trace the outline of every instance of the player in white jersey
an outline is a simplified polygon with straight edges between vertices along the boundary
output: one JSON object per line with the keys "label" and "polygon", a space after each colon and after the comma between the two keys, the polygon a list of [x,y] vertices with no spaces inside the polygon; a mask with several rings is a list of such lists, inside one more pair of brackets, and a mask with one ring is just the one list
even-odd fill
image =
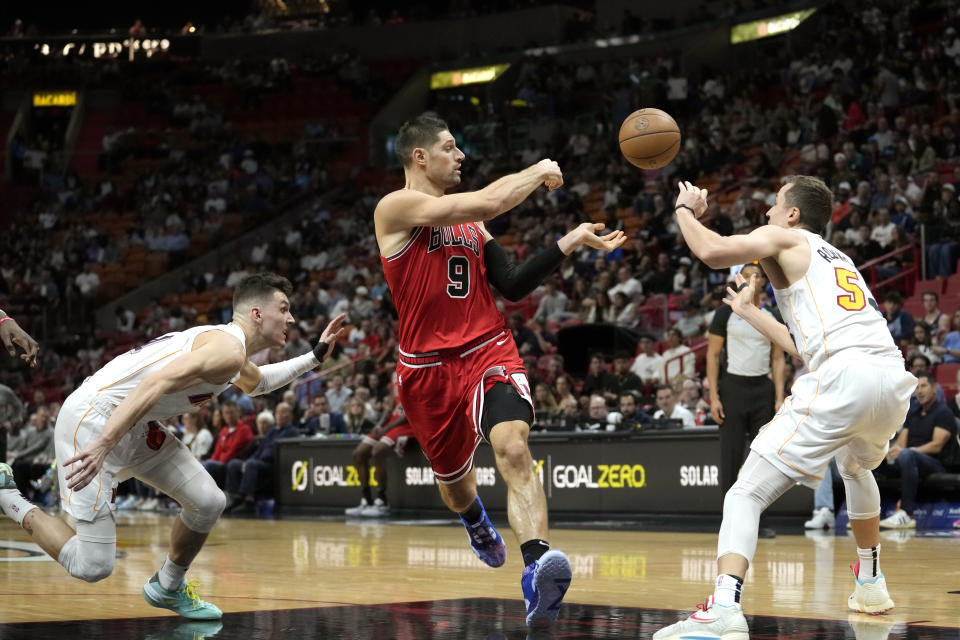
{"label": "player in white jersey", "polygon": [[792,394],[754,440],[737,480],[725,496],[718,545],[718,574],[713,595],[690,617],[655,633],[654,640],[672,640],[689,637],[746,640],[749,636],[740,601],[744,576],[756,549],[760,513],[797,482],[816,489],[830,458],[835,458],[846,488],[848,510],[860,560],[854,567],[855,588],[847,603],[852,610],[875,614],[894,608],[879,568],[879,490],[871,472],[884,458],[890,438],[903,423],[917,379],[905,371],[903,359],[861,274],[849,258],[818,236],[831,215],[834,195],[820,179],[807,176],[787,176],[773,206],[767,213],[768,224],[748,234],[722,237],[697,221],[707,211],[707,191],[682,182],[676,204],[677,223],[691,251],[712,268],[723,268],[758,259],[773,286],[786,327],[752,304],[753,286],[739,277],[740,292],[730,289],[732,309],[782,349],[804,361],[810,371],[793,383]]}
{"label": "player in white jersey", "polygon": [[0,465],[0,509],[29,532],[35,542],[73,576],[92,583],[107,577],[113,571],[116,543],[116,527],[110,506],[118,482],[133,476],[174,498],[183,507],[171,530],[169,552],[159,571],[144,584],[143,598],[154,606],[170,609],[190,619],[208,620],[221,618],[220,609],[197,596],[195,580],[188,583],[184,575],[225,506],[224,494],[187,448],[158,422],[192,410],[233,384],[252,396],[273,391],[320,364],[341,334],[344,315],[335,318],[326,328],[314,350],[297,358],[258,367],[247,359],[247,354],[284,344],[288,327],[294,323],[288,298],[293,286],[283,277],[267,273],[248,276],[237,285],[233,299],[233,321],[227,325],[196,327],[185,331],[167,334],[117,357],[84,381],[65,401],[54,429],[62,507],[74,519],[75,527],[42,512],[20,495],[7,465]]}

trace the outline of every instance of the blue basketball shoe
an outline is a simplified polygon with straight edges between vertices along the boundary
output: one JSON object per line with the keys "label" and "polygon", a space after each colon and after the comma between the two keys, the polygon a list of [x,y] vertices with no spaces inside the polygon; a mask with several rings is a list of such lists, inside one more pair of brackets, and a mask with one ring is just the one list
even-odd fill
{"label": "blue basketball shoe", "polygon": [[487,565],[494,568],[502,566],[506,560],[506,547],[504,541],[491,522],[478,496],[477,501],[483,510],[479,521],[471,525],[461,516],[460,517],[467,532],[471,547],[475,554]]}
{"label": "blue basketball shoe", "polygon": [[548,627],[556,620],[564,597],[571,583],[572,571],[568,558],[561,550],[549,550],[538,560],[524,568],[521,578],[521,585],[527,610],[526,621],[528,626],[538,628]]}

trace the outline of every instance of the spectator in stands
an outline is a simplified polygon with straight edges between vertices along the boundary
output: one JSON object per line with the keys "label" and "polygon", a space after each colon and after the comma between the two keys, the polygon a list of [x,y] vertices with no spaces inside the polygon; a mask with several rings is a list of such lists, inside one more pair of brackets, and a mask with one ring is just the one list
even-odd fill
{"label": "spectator in stands", "polygon": [[586,415],[582,417],[580,422],[577,426],[577,431],[598,431],[615,430],[616,426],[608,421],[609,412],[606,399],[603,395],[594,394],[590,396]]}
{"label": "spectator in stands", "polygon": [[603,396],[613,387],[612,375],[607,371],[604,357],[598,354],[594,354],[590,358],[588,369],[581,391],[581,395],[588,398],[596,393]]}
{"label": "spectator in stands", "polygon": [[224,512],[241,513],[253,513],[255,509],[255,497],[257,492],[271,480],[274,467],[276,443],[280,438],[295,438],[299,436],[299,426],[293,419],[293,409],[288,403],[281,402],[276,405],[274,412],[274,425],[265,433],[256,450],[246,460],[235,458],[227,462],[226,480],[224,489],[229,500]]}
{"label": "spectator in stands", "polygon": [[53,425],[48,408],[44,405],[39,405],[34,412],[30,414],[27,426],[23,431],[23,436],[19,448],[8,453],[8,459],[13,469],[15,481],[22,492],[30,494],[30,481],[42,474],[49,464],[48,451],[53,445]]}
{"label": "spectator in stands", "polygon": [[883,301],[885,312],[885,317],[891,334],[895,342],[899,345],[906,345],[907,341],[913,336],[913,329],[914,321],[913,317],[902,308],[903,300],[902,295],[894,289],[886,293]]}
{"label": "spectator in stands", "polygon": [[614,357],[614,370],[611,382],[612,400],[616,400],[620,394],[629,391],[635,391],[639,393],[643,391],[644,383],[641,378],[634,373],[631,369],[631,361],[629,353],[625,351],[618,351]]}
{"label": "spectator in stands", "polygon": [[574,391],[573,384],[569,376],[565,374],[561,374],[554,380],[553,389],[553,393],[558,405],[567,399],[573,399],[576,403],[576,398],[574,395]]}
{"label": "spectator in stands", "polygon": [[312,350],[312,345],[307,341],[303,339],[299,328],[295,323],[289,327],[287,334],[287,340],[284,346],[285,360],[302,355]]}
{"label": "spectator in stands", "polygon": [[696,300],[691,297],[685,303],[683,317],[676,322],[674,327],[679,330],[684,338],[698,337],[703,335],[706,329],[707,324],[703,316],[700,312],[700,307]]}
{"label": "spectator in stands", "polygon": [[327,435],[345,432],[345,426],[344,419],[341,413],[331,411],[329,401],[325,395],[313,396],[310,404],[303,417],[301,428],[302,432],[307,435]]}
{"label": "spectator in stands", "polygon": [[665,375],[664,380],[669,382],[695,377],[695,356],[689,347],[683,344],[681,331],[675,327],[667,329],[667,337],[669,348],[665,350],[661,356],[665,364]]}
{"label": "spectator in stands", "polygon": [[612,312],[614,316],[614,323],[619,326],[627,328],[632,328],[636,326],[638,321],[638,317],[635,303],[631,300],[622,292],[617,292],[613,297],[613,301]]}
{"label": "spectator in stands", "polygon": [[607,290],[607,296],[612,299],[619,292],[624,293],[628,299],[632,299],[643,292],[643,288],[641,282],[634,278],[627,266],[620,266],[617,271],[617,284]]}
{"label": "spectator in stands", "polygon": [[902,478],[900,505],[894,514],[880,521],[882,528],[912,529],[917,525],[913,517],[920,480],[933,473],[943,473],[952,451],[952,442],[958,429],[953,414],[945,404],[936,400],[935,388],[936,378],[928,372],[920,372],[916,394],[918,403],[909,410],[904,425],[888,453],[885,464],[878,468],[877,472],[884,475]]}
{"label": "spectator in stands", "polygon": [[692,413],[695,417],[696,422],[699,426],[708,423],[713,423],[710,413],[710,407],[703,397],[701,386],[699,382],[696,378],[688,378],[683,381],[681,385],[680,398],[680,405]]}
{"label": "spectator in stands", "polygon": [[535,321],[542,323],[549,321],[561,322],[567,319],[573,315],[567,311],[568,298],[562,291],[558,290],[555,278],[549,278],[543,282],[544,294],[541,298],[534,316]]}
{"label": "spectator in stands", "polygon": [[596,293],[593,297],[584,298],[581,303],[581,309],[579,315],[581,320],[584,324],[603,323],[613,323],[616,318],[615,312],[609,296],[606,292],[601,291]]}
{"label": "spectator in stands", "polygon": [[947,277],[954,272],[956,259],[958,230],[960,230],[960,209],[954,184],[948,182],[941,185],[941,197],[933,203],[929,213],[922,221],[926,225],[928,273],[927,277]]}
{"label": "spectator in stands", "polygon": [[348,434],[365,435],[373,429],[374,425],[371,420],[367,417],[365,404],[359,397],[353,397],[348,400],[346,405],[345,422],[345,428],[344,432]]}
{"label": "spectator in stands", "polygon": [[183,433],[183,444],[189,448],[191,452],[197,460],[202,460],[209,454],[213,444],[214,438],[207,426],[201,413],[195,412],[182,415]]}
{"label": "spectator in stands", "polygon": [[677,420],[681,421],[684,428],[691,428],[696,427],[696,423],[694,415],[688,410],[676,402],[676,397],[672,386],[666,384],[662,384],[656,388],[656,402],[658,409],[653,416],[654,420]]}
{"label": "spectator in stands", "polygon": [[931,363],[936,364],[941,361],[941,356],[936,354],[934,350],[935,346],[932,339],[930,329],[924,322],[919,322],[914,325],[913,334],[909,343],[907,351],[908,358],[914,354],[920,354],[924,355],[929,359]]}
{"label": "spectator in stands", "polygon": [[209,459],[203,462],[203,466],[220,487],[223,488],[227,465],[231,459],[242,458],[252,443],[254,438],[253,433],[249,426],[244,423],[240,422],[240,411],[237,403],[231,400],[227,400],[220,403],[223,423],[219,431],[215,447]]}
{"label": "spectator in stands", "polygon": [[638,429],[652,424],[653,418],[639,407],[639,403],[637,395],[631,391],[627,391],[620,394],[619,399],[619,411],[608,413],[608,421],[616,425],[618,430],[627,430]]}
{"label": "spectator in stands", "polygon": [[517,346],[518,352],[521,357],[529,356],[540,357],[549,347],[548,343],[530,327],[526,326],[523,315],[519,312],[515,312],[510,315],[509,322],[509,326]]}
{"label": "spectator in stands", "polygon": [[93,265],[88,263],[83,271],[75,276],[74,283],[81,296],[86,299],[93,299],[98,293],[101,281],[97,273],[93,271]]}
{"label": "spectator in stands", "polygon": [[960,308],[953,313],[953,325],[955,329],[946,335],[940,345],[933,348],[934,353],[942,357],[944,363],[951,364],[960,362]]}
{"label": "spectator in stands", "polygon": [[662,356],[656,352],[654,338],[648,334],[642,334],[640,338],[641,353],[634,359],[630,370],[640,378],[644,385],[651,388],[660,383],[664,382],[665,362]]}
{"label": "spectator in stands", "polygon": [[536,406],[538,412],[543,411],[545,415],[552,415],[558,411],[558,404],[554,396],[548,383],[544,381],[540,381],[535,384],[534,393],[534,406]]}
{"label": "spectator in stands", "polygon": [[[24,406],[18,395],[7,385],[0,384],[0,462],[6,462],[8,449],[13,450],[22,449],[22,430],[24,410]],[[10,436],[8,440],[8,431]]]}
{"label": "spectator in stands", "polygon": [[657,265],[655,270],[647,274],[644,279],[644,285],[649,293],[670,294],[673,290],[674,273],[670,263],[670,257],[667,253],[663,252],[657,256]]}
{"label": "spectator in stands", "polygon": [[344,379],[342,375],[336,374],[331,378],[329,387],[325,394],[332,412],[340,413],[344,413],[348,399],[352,396],[354,391],[344,385]]}
{"label": "spectator in stands", "polygon": [[950,331],[951,321],[950,316],[939,309],[939,296],[935,291],[929,290],[925,290],[922,294],[922,302],[924,309],[923,315],[916,320],[925,324],[931,330],[934,344],[941,344],[943,340]]}

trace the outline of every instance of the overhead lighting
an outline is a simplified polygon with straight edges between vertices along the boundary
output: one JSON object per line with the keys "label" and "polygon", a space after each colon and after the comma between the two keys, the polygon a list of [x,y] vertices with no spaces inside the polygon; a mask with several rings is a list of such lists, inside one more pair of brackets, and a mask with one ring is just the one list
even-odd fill
{"label": "overhead lighting", "polygon": [[737,44],[782,34],[794,30],[815,12],[816,8],[803,10],[789,13],[766,19],[736,25],[731,28],[731,44]]}

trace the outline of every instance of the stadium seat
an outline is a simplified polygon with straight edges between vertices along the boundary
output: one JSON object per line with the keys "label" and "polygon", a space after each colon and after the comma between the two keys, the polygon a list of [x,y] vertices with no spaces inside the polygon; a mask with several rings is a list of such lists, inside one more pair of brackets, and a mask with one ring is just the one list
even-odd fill
{"label": "stadium seat", "polygon": [[903,301],[903,309],[916,319],[924,315],[924,310],[921,297],[918,294]]}
{"label": "stadium seat", "polygon": [[957,382],[957,372],[960,371],[960,364],[940,364],[936,366],[936,377],[937,381],[943,389],[949,401],[958,391]]}
{"label": "stadium seat", "polygon": [[914,296],[920,296],[924,290],[931,290],[939,294],[943,293],[944,280],[931,279],[929,280],[919,280],[915,282],[914,289]]}
{"label": "stadium seat", "polygon": [[943,290],[944,295],[960,295],[960,273],[955,273],[946,279],[944,291]]}

